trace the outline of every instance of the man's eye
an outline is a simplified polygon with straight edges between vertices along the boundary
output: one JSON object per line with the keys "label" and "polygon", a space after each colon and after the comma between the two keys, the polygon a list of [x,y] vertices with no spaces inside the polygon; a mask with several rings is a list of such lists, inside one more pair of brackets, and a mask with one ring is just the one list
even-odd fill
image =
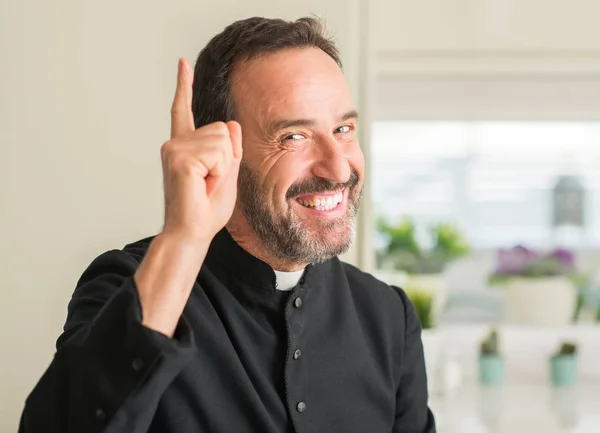
{"label": "man's eye", "polygon": [[305,137],[301,134],[295,133],[284,137],[284,140],[300,140],[304,138]]}
{"label": "man's eye", "polygon": [[342,126],[341,126],[335,130],[335,133],[346,133],[351,131],[352,129],[353,128],[349,125],[344,125]]}

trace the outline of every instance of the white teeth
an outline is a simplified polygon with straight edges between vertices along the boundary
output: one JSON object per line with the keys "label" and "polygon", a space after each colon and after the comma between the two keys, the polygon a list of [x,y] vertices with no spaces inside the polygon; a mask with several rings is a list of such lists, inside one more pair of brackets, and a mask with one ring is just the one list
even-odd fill
{"label": "white teeth", "polygon": [[324,197],[320,198],[316,198],[312,200],[308,200],[298,199],[299,203],[306,207],[313,208],[321,211],[325,211],[330,210],[334,208],[343,200],[343,195],[341,191],[333,196]]}

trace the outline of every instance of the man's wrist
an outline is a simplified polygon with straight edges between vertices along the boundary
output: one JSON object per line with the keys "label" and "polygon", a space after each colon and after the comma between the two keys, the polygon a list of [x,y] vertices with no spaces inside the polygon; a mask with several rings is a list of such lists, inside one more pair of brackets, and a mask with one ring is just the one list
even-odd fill
{"label": "man's wrist", "polygon": [[180,318],[193,286],[208,250],[208,244],[193,241],[182,233],[164,232],[155,237],[134,277],[142,309],[142,324],[152,329],[171,337]]}
{"label": "man's wrist", "polygon": [[188,253],[206,255],[212,239],[205,236],[196,235],[190,231],[173,229],[165,229],[155,237],[153,243],[157,243],[161,249],[175,250],[176,253],[179,249]]}

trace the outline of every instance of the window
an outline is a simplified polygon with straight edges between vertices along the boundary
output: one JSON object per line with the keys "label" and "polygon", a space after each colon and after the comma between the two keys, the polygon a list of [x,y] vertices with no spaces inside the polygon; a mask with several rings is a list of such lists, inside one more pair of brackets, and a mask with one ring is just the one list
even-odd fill
{"label": "window", "polygon": [[[561,175],[576,175],[585,189],[585,227],[568,232],[568,242],[575,248],[600,248],[600,122],[562,122],[412,121],[386,121],[373,124],[372,149],[372,193],[375,214],[390,219],[409,215],[420,229],[434,223],[453,222],[460,228],[475,250],[492,249],[522,244],[537,248],[550,248],[557,242],[558,231],[552,228],[552,190]],[[562,232],[561,243],[567,239]]]}

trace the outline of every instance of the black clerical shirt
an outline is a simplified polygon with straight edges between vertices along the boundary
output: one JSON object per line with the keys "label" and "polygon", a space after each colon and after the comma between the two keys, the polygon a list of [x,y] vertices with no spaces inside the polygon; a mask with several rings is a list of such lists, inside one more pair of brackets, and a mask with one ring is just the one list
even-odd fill
{"label": "black clerical shirt", "polygon": [[68,315],[53,361],[28,398],[21,420],[20,432],[204,433],[435,433],[434,419],[428,408],[426,379],[418,316],[403,291],[391,287],[337,259],[309,266],[295,288],[289,292],[276,290],[275,274],[268,265],[247,253],[223,229],[213,241],[172,340],[141,325],[141,310],[133,276],[152,238],[104,254],[94,260],[81,277],[68,308]]}

